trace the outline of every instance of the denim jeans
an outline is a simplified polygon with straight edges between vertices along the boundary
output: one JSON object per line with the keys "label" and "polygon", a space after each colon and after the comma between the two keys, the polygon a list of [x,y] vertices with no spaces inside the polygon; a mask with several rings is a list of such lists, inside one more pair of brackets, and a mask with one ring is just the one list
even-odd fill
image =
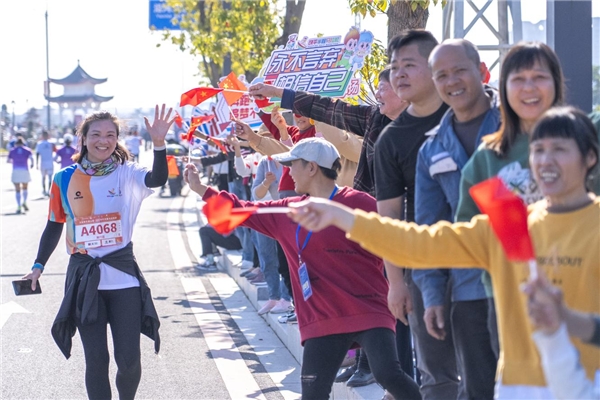
{"label": "denim jeans", "polygon": [[[239,227],[235,229],[235,234],[239,239],[242,245],[242,259],[245,261],[254,261],[254,245],[248,228]],[[228,185],[229,187],[229,193],[235,194],[240,200],[248,200],[247,192],[244,184],[242,179],[230,181]]]}
{"label": "denim jeans", "polygon": [[277,246],[275,240],[267,236],[252,230],[251,231],[251,235],[257,251],[259,260],[260,268],[263,273],[268,289],[269,299],[274,300],[278,300],[282,298],[285,300],[290,301],[290,296],[287,289],[284,284],[279,273],[279,263],[277,255]]}

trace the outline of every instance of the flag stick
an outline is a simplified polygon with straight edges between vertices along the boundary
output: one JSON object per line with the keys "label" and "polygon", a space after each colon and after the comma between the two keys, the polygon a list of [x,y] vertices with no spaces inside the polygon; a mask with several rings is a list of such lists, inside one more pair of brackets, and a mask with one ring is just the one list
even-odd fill
{"label": "flag stick", "polygon": [[539,275],[538,271],[538,267],[537,263],[535,259],[531,259],[528,261],[529,267],[530,281],[532,281],[537,280],[537,279]]}
{"label": "flag stick", "polygon": [[258,214],[262,214],[281,213],[288,213],[291,209],[288,207],[261,207],[254,211]]}
{"label": "flag stick", "polygon": [[224,89],[222,90],[226,92],[241,93],[248,94],[249,92],[247,91],[231,89]]}

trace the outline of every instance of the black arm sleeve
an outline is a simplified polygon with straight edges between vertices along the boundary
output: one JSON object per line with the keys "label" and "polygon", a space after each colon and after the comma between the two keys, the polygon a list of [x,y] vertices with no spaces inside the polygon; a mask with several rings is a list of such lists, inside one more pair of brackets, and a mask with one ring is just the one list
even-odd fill
{"label": "black arm sleeve", "polygon": [[588,343],[600,347],[600,316],[594,316],[593,318],[595,323],[595,327],[594,332],[592,337]]}
{"label": "black arm sleeve", "polygon": [[62,233],[63,227],[63,223],[48,221],[46,226],[42,234],[39,245],[38,253],[34,263],[39,263],[45,266],[48,260],[55,249],[60,239]]}
{"label": "black arm sleeve", "polygon": [[229,157],[228,154],[226,154],[221,152],[219,153],[214,155],[201,157],[200,161],[203,167],[204,167],[220,163],[224,161],[228,161]]}
{"label": "black arm sleeve", "polygon": [[164,150],[154,150],[154,157],[152,169],[145,177],[145,182],[146,186],[150,188],[159,187],[163,185],[167,182],[168,176],[168,168],[166,156],[166,149]]}

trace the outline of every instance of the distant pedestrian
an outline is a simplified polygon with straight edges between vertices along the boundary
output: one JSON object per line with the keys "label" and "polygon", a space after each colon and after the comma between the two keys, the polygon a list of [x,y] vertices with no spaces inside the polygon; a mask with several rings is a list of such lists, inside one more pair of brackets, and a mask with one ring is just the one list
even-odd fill
{"label": "distant pedestrian", "polygon": [[49,133],[45,130],[42,134],[42,139],[36,146],[36,159],[37,169],[40,170],[42,176],[43,196],[49,196],[49,192],[52,180],[54,168],[54,161],[53,161],[55,149],[55,145],[49,142]]}
{"label": "distant pedestrian", "polygon": [[17,204],[17,215],[22,212],[21,206],[25,212],[29,210],[26,202],[28,194],[28,184],[31,180],[29,168],[33,168],[34,164],[32,151],[24,145],[24,140],[20,137],[15,140],[14,148],[9,153],[7,160],[7,162],[14,164],[11,179],[15,187],[15,192]]}
{"label": "distant pedestrian", "polygon": [[73,136],[70,134],[65,134],[63,138],[64,140],[64,145],[61,149],[57,150],[54,159],[56,162],[61,164],[61,169],[73,164],[75,162],[72,158],[77,151],[72,145],[73,140]]}
{"label": "distant pedestrian", "polygon": [[134,162],[139,162],[139,158],[140,148],[142,144],[142,139],[139,135],[137,129],[131,129],[129,136],[125,139],[125,143],[127,148],[132,156]]}

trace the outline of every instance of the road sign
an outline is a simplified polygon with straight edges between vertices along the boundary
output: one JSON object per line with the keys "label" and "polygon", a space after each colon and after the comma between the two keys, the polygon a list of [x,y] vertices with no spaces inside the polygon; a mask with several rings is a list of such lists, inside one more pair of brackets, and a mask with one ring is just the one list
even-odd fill
{"label": "road sign", "polygon": [[150,29],[161,30],[165,29],[170,30],[180,30],[179,24],[180,18],[181,20],[180,14],[176,14],[172,8],[166,4],[166,0],[149,0],[149,25]]}

